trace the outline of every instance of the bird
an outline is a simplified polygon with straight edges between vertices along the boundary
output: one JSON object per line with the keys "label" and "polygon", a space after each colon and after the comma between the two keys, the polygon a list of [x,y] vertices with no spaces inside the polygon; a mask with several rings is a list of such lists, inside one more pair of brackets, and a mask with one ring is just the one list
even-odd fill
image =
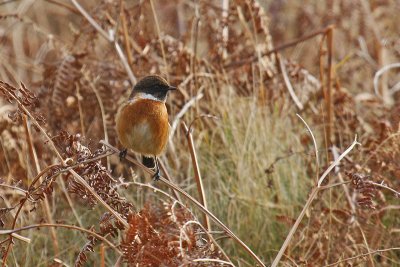
{"label": "bird", "polygon": [[131,93],[128,99],[119,109],[116,116],[116,130],[119,141],[125,147],[120,153],[120,158],[126,157],[127,149],[131,149],[145,157],[154,158],[155,172],[153,179],[157,181],[160,177],[160,172],[157,158],[164,150],[167,144],[169,136],[170,126],[168,118],[168,112],[165,103],[169,92],[178,89],[172,86],[163,78],[157,75],[149,75],[139,80],[133,88]]}

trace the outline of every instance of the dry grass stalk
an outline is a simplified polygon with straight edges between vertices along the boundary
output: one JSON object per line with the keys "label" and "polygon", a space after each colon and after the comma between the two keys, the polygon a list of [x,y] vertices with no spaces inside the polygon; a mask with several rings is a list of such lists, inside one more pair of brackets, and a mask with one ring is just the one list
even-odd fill
{"label": "dry grass stalk", "polygon": [[[185,132],[186,135],[189,148],[193,166],[194,172],[194,176],[196,183],[199,196],[200,202],[205,209],[208,209],[208,207],[204,190],[202,179],[200,172],[198,161],[195,149],[194,144],[192,133],[192,129],[188,129],[185,123],[183,123],[183,128]],[[202,214],[204,215],[203,221],[204,225],[208,232],[210,232],[211,231],[209,218],[206,214]]]}
{"label": "dry grass stalk", "polygon": [[17,229],[7,230],[0,230],[0,235],[7,235],[26,230],[36,228],[48,228],[46,227],[53,228],[57,228],[57,227],[76,230],[86,233],[93,236],[102,241],[117,252],[117,253],[121,254],[121,251],[113,244],[105,238],[102,236],[92,231],[79,227],[71,225],[59,224],[41,223],[43,224],[36,224],[23,227]]}
{"label": "dry grass stalk", "polygon": [[[35,167],[36,167],[36,174],[40,173],[40,168],[37,155],[33,144],[31,132],[30,128],[28,124],[28,120],[26,115],[24,115],[23,118],[23,123],[26,133],[26,137],[30,155]],[[44,212],[49,223],[54,223],[51,213],[50,205],[48,199],[44,199]],[[59,252],[59,248],[57,236],[55,229],[51,228],[51,234],[54,247],[56,254],[60,253]],[[38,182],[42,182],[42,177],[40,177]]]}

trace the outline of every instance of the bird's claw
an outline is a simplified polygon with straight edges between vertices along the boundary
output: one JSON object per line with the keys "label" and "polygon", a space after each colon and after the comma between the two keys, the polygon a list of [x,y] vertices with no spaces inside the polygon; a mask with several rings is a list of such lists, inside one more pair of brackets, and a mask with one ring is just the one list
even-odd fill
{"label": "bird's claw", "polygon": [[121,161],[126,157],[127,153],[127,149],[124,149],[119,152],[119,157]]}
{"label": "bird's claw", "polygon": [[159,169],[158,168],[153,176],[153,179],[156,183],[156,181],[160,180],[160,176],[161,178],[160,173]]}

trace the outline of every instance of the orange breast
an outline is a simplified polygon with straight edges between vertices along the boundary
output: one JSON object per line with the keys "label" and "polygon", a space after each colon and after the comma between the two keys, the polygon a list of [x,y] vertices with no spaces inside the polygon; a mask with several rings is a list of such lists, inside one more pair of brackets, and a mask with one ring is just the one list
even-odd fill
{"label": "orange breast", "polygon": [[166,107],[163,102],[147,99],[136,99],[125,104],[119,111],[116,118],[117,132],[120,141],[124,146],[144,155],[151,156],[159,155],[164,149],[168,140],[169,130],[168,115]]}

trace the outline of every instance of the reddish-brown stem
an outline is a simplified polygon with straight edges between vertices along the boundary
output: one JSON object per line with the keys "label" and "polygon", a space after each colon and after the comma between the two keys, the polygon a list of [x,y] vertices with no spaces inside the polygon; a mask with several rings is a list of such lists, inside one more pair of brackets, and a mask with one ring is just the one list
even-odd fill
{"label": "reddish-brown stem", "polygon": [[333,107],[332,96],[332,79],[333,71],[332,67],[333,47],[333,26],[329,26],[326,31],[327,39],[326,37],[327,47],[328,71],[326,89],[327,87],[326,98],[327,119],[328,121],[327,130],[328,146],[329,148],[332,144],[333,123],[334,121]]}
{"label": "reddish-brown stem", "polygon": [[105,267],[105,248],[103,244],[101,244],[100,247],[100,265],[101,267]]}
{"label": "reddish-brown stem", "polygon": [[121,1],[121,7],[120,14],[122,26],[124,40],[124,44],[127,56],[127,60],[130,67],[133,65],[132,51],[130,43],[129,35],[128,30],[126,18],[124,8],[124,1]]}
{"label": "reddish-brown stem", "polygon": [[[194,146],[193,136],[192,133],[191,129],[188,129],[185,123],[183,121],[183,129],[184,129],[188,144],[191,157],[194,171],[194,175],[196,183],[199,196],[200,203],[207,209],[208,209],[203,185],[198,162],[196,152]],[[207,215],[203,213],[204,216],[203,221],[205,227],[208,231],[212,230],[210,228],[210,223],[209,219]]]}
{"label": "reddish-brown stem", "polygon": [[[334,27],[330,24],[329,26],[325,28],[311,33],[296,39],[292,41],[278,46],[271,50],[265,52],[261,54],[261,57],[268,56],[272,54],[290,47],[297,45],[297,44],[305,41],[319,35],[325,35],[329,29]],[[257,61],[259,57],[260,56],[256,55],[251,57],[243,59],[242,60],[230,63],[224,66],[227,70],[228,69],[236,67],[239,67],[243,65]]]}

